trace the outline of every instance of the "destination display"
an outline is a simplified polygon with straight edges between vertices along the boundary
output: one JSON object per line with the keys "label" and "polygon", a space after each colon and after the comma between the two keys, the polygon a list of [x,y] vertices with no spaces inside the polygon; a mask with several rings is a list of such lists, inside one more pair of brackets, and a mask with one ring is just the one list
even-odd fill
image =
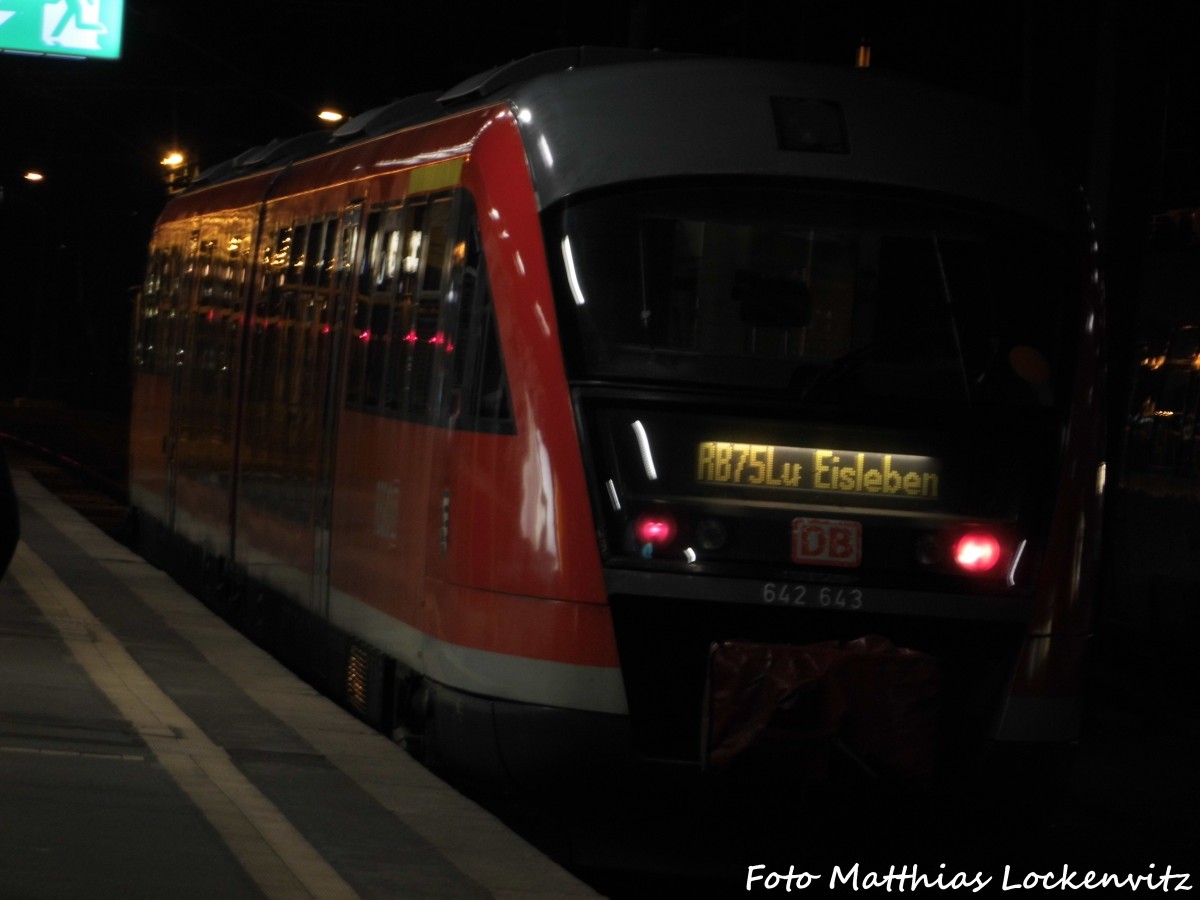
{"label": "destination display", "polygon": [[918,500],[936,500],[940,494],[941,465],[936,458],[918,455],[714,441],[702,441],[697,446],[696,481],[700,483],[785,489],[836,494],[880,495]]}

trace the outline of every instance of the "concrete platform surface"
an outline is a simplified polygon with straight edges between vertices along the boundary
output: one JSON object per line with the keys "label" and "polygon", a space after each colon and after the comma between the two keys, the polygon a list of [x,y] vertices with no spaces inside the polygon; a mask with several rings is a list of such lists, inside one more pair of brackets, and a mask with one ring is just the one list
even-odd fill
{"label": "concrete platform surface", "polygon": [[0,898],[368,898],[566,898],[598,895],[534,849],[492,816],[455,792],[392,743],[304,684],[158,571],[63,505],[23,470],[13,472],[22,512],[22,540],[0,591]]}

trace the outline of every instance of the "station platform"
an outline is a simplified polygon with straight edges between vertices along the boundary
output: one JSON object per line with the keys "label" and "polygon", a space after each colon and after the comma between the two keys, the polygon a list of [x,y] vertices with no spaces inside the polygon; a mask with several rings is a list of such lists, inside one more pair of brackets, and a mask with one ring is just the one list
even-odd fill
{"label": "station platform", "polygon": [[331,898],[581,898],[599,895],[526,843],[497,819],[447,786],[397,746],[306,685],[157,570],[76,514],[19,467],[12,472],[22,515],[22,540],[0,590],[0,895],[5,898]]}

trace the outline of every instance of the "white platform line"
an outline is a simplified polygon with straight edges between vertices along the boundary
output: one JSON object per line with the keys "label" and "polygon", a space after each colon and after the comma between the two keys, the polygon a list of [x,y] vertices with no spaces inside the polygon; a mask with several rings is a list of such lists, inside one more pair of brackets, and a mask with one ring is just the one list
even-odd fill
{"label": "white platform line", "polygon": [[[290,822],[235,766],[223,749],[214,742],[163,692],[87,607],[23,541],[19,544],[9,571],[58,632],[83,670],[138,732],[154,756],[212,824],[249,875],[268,898],[353,898],[358,896]],[[81,635],[80,623],[87,629]]]}
{"label": "white platform line", "polygon": [[[237,633],[162,572],[104,534],[59,501],[23,469],[11,473],[20,498],[114,576],[217,669],[238,684],[250,699],[276,716],[405,825],[430,844],[431,848],[463,875],[501,900],[579,900],[601,896],[539,852],[491,815],[450,788],[396,745],[296,678],[268,654]],[[78,624],[67,615],[58,618],[78,631]]]}

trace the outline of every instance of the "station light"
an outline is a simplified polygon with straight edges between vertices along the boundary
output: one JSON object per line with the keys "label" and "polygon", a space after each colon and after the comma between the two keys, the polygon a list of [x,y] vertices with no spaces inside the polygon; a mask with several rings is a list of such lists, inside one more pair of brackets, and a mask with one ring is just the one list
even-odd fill
{"label": "station light", "polygon": [[857,49],[855,63],[856,68],[864,69],[870,68],[871,62],[871,45],[870,40],[864,37],[861,41]]}
{"label": "station light", "polygon": [[318,117],[321,121],[332,124],[340,122],[345,118],[344,114],[332,109],[323,109],[318,113]]}
{"label": "station light", "polygon": [[160,161],[163,171],[163,176],[169,194],[175,194],[185,189],[198,172],[197,164],[189,160],[183,152],[177,149],[172,149]]}

